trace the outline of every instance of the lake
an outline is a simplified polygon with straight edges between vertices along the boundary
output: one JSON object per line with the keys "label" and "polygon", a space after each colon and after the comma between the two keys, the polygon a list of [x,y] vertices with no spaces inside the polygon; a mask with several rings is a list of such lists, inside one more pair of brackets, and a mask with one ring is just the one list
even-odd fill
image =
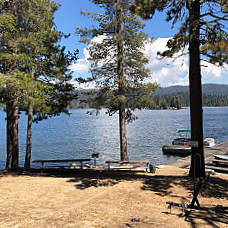
{"label": "lake", "polygon": [[[81,109],[76,110],[70,110],[71,114],[70,117],[64,114],[33,124],[32,160],[39,159],[59,159],[82,158],[90,158],[92,153],[99,153],[100,156],[97,162],[98,165],[105,165],[105,160],[120,159],[119,143],[118,115],[111,116],[105,115],[105,110],[101,110],[100,115],[89,115],[85,113],[89,110]],[[127,132],[128,154],[129,159],[146,159],[150,160],[152,164],[161,165],[178,159],[180,157],[163,155],[161,147],[162,145],[171,143],[174,138],[178,136],[177,129],[190,129],[190,108],[178,110],[138,110],[134,113],[139,119],[127,125]],[[220,108],[204,108],[203,114],[204,124],[204,138],[209,137],[215,138],[215,143],[218,144],[228,140],[228,107],[222,107]],[[27,116],[22,112],[19,121],[19,136],[20,142],[19,146],[20,150],[19,163],[23,167],[26,147],[26,138]],[[6,152],[6,130],[5,113],[0,110],[0,169],[5,168]],[[35,168],[35,163],[31,165]]]}

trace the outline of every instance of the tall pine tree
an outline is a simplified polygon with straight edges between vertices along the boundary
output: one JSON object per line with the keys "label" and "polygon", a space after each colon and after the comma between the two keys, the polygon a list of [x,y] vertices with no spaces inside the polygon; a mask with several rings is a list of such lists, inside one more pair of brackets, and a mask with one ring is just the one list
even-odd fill
{"label": "tall pine tree", "polygon": [[[190,176],[205,177],[205,167],[203,141],[203,129],[202,106],[201,72],[201,62],[204,61],[221,66],[228,61],[228,29],[226,25],[228,18],[228,13],[227,2],[224,0],[185,0],[181,1],[175,0],[135,0],[136,5],[130,9],[136,12],[144,18],[152,18],[156,10],[161,11],[166,10],[167,16],[167,21],[172,21],[173,27],[179,20],[182,24],[178,33],[171,39],[167,43],[168,50],[159,54],[162,56],[167,57],[172,57],[176,53],[185,50],[186,45],[189,45],[189,74],[190,96],[191,131],[191,139],[198,142],[198,147],[192,147],[192,154]],[[205,59],[201,59],[203,55]]]}
{"label": "tall pine tree", "polygon": [[[10,170],[18,169],[18,108],[22,106],[24,111],[28,105],[28,120],[27,143],[25,163],[25,167],[30,167],[32,131],[32,120],[34,112],[45,113],[49,115],[53,115],[65,110],[67,102],[63,106],[63,94],[68,93],[72,88],[67,82],[72,76],[68,74],[69,56],[64,53],[64,48],[61,48],[58,43],[63,35],[54,28],[53,15],[58,6],[53,0],[18,0],[8,1],[0,0],[0,11],[1,22],[0,31],[0,70],[1,89],[7,109],[7,161],[6,168]],[[56,105],[56,101],[61,102]]]}
{"label": "tall pine tree", "polygon": [[[24,17],[23,24],[27,32],[23,40],[23,44],[24,51],[28,54],[31,59],[30,64],[27,64],[27,70],[30,74],[30,78],[35,84],[40,83],[44,86],[42,91],[44,96],[34,96],[34,93],[28,93],[28,97],[24,100],[28,107],[27,111],[28,117],[27,137],[25,163],[25,168],[30,168],[32,135],[32,127],[33,117],[35,113],[39,113],[39,117],[43,116],[43,117],[55,115],[59,114],[61,112],[68,112],[66,108],[72,98],[76,98],[71,93],[73,89],[73,86],[67,83],[71,78],[71,73],[67,68],[73,59],[73,55],[65,54],[65,48],[58,44],[63,35],[63,34],[54,28],[54,14],[58,7],[58,5],[53,1],[42,0],[36,1],[34,0],[24,1]],[[74,56],[75,58],[77,53],[76,51]]]}
{"label": "tall pine tree", "polygon": [[90,70],[93,76],[89,80],[94,80],[99,88],[95,99],[98,108],[102,106],[109,107],[107,112],[110,116],[117,112],[119,116],[120,148],[120,156],[121,160],[128,160],[127,148],[126,127],[126,122],[136,118],[131,111],[137,108],[142,108],[147,101],[148,96],[153,93],[157,85],[149,84],[145,84],[145,79],[150,76],[150,71],[144,67],[148,60],[143,54],[143,50],[147,37],[144,33],[140,31],[144,25],[136,16],[132,15],[129,9],[131,4],[131,0],[90,0],[95,4],[97,4],[104,9],[104,14],[100,14],[85,12],[81,13],[91,18],[98,23],[98,28],[84,29],[77,29],[76,32],[81,35],[81,41],[89,44],[88,50],[90,55],[89,60],[91,64]]}

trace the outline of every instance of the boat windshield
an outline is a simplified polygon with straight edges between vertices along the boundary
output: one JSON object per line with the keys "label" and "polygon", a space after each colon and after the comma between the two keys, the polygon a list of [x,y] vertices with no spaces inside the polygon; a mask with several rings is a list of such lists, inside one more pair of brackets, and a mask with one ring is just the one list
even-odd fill
{"label": "boat windshield", "polygon": [[182,129],[178,130],[178,133],[190,133],[192,131],[190,129],[184,130],[185,129]]}
{"label": "boat windshield", "polygon": [[191,133],[191,130],[189,129],[181,129],[177,131],[179,134],[179,138],[185,138],[185,139],[189,138],[189,133]]}

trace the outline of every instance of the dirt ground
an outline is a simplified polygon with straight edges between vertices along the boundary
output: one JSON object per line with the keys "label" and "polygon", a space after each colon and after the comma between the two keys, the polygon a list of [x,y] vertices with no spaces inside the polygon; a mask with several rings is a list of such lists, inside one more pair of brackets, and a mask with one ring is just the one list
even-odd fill
{"label": "dirt ground", "polygon": [[[181,208],[173,208],[170,215],[166,202],[171,201],[178,203],[190,203],[192,198],[193,188],[193,184],[192,179],[188,178],[185,170],[173,167],[160,167],[156,172],[156,174],[116,172],[110,172],[95,170],[87,170],[80,172],[68,173],[45,173],[41,176],[36,173],[21,173],[13,175],[7,175],[3,173],[0,176],[0,227],[8,228],[9,227],[53,227],[78,227],[82,228],[87,227],[151,227],[219,227],[228,227],[228,219],[209,210],[193,210],[186,216],[182,216]],[[204,188],[198,198],[201,206],[208,208],[218,205],[228,206],[228,175],[217,174],[212,176],[210,181]]]}

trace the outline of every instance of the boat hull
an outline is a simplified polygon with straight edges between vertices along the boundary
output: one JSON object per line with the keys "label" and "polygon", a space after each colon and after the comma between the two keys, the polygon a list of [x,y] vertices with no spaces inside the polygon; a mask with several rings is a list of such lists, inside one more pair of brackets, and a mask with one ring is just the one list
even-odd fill
{"label": "boat hull", "polygon": [[177,155],[187,155],[191,154],[191,147],[182,145],[164,145],[162,148],[162,150],[164,154]]}

